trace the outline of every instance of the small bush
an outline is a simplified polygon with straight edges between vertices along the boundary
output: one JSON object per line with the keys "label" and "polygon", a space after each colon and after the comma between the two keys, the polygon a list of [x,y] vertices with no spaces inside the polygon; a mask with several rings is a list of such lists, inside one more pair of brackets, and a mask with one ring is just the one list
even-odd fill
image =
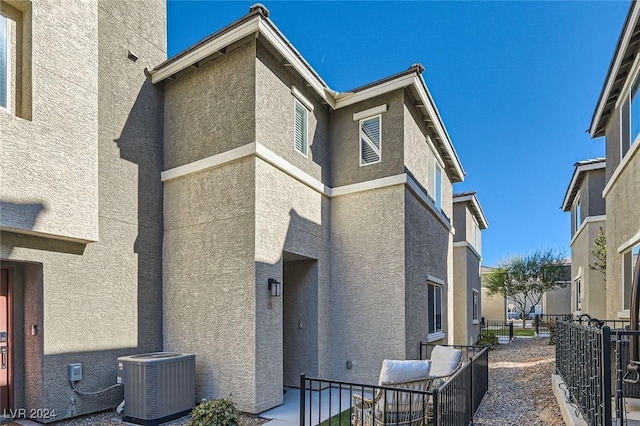
{"label": "small bush", "polygon": [[217,400],[210,400],[197,405],[192,411],[192,418],[188,426],[208,426],[217,425],[224,426],[237,426],[239,422],[239,418],[240,414],[235,405],[229,397]]}
{"label": "small bush", "polygon": [[483,346],[485,346],[489,348],[489,350],[493,349],[499,345],[499,340],[495,332],[491,331],[487,331],[489,332],[482,333],[479,340],[478,341],[478,345]]}
{"label": "small bush", "polygon": [[548,326],[550,336],[549,345],[555,345],[556,343],[556,322],[554,321],[555,322],[550,322]]}

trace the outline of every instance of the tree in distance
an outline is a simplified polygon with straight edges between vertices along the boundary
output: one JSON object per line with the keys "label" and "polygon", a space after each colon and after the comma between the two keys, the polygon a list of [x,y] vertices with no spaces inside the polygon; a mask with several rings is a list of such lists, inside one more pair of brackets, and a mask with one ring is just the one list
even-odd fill
{"label": "tree in distance", "polygon": [[538,250],[533,253],[523,256],[515,256],[505,261],[501,262],[488,273],[485,279],[487,289],[490,295],[500,295],[513,301],[524,321],[527,306],[537,306],[546,292],[565,287],[570,283],[565,264],[564,256],[553,250]]}

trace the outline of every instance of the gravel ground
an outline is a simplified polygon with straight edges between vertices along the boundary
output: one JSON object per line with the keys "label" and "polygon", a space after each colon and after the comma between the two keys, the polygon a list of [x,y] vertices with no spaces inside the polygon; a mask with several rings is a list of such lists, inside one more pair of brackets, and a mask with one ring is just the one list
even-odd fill
{"label": "gravel ground", "polygon": [[[82,417],[67,421],[57,422],[54,426],[123,426],[119,416],[113,412],[105,412],[100,414]],[[264,423],[268,420],[258,418],[253,416],[241,415],[239,426],[256,426]],[[164,424],[164,426],[186,426],[190,420],[190,416],[189,416]]]}
{"label": "gravel ground", "polygon": [[489,389],[477,413],[474,421],[475,425],[493,426],[532,425],[559,426],[564,425],[558,406],[551,388],[551,376],[555,371],[555,346],[548,345],[549,338],[516,338],[512,343],[501,345],[489,353]]}

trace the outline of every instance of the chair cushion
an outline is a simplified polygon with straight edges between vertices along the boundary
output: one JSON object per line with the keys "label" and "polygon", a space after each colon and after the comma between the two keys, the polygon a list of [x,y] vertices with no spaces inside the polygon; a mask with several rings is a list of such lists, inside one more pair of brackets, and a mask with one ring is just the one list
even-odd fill
{"label": "chair cushion", "polygon": [[432,351],[430,359],[432,363],[430,371],[430,375],[435,377],[448,376],[452,374],[457,369],[461,359],[462,353],[460,350],[453,348],[436,345]]}
{"label": "chair cushion", "polygon": [[426,378],[430,375],[430,371],[432,362],[428,360],[388,360],[386,358],[383,362],[378,385],[386,385],[395,383],[411,381],[419,379]]}

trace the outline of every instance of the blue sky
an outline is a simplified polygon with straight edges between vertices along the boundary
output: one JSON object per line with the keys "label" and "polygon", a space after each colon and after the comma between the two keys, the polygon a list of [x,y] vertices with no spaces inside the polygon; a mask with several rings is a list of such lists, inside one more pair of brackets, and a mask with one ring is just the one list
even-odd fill
{"label": "blue sky", "polygon": [[[569,254],[570,218],[560,207],[576,161],[604,155],[604,138],[592,140],[585,131],[588,127],[629,6],[629,1],[585,2],[304,2],[264,1],[274,22],[333,90],[344,91],[401,71],[418,61],[426,67],[424,78],[432,94],[467,174],[464,183],[454,185],[454,192],[475,190],[490,224],[483,236],[483,264],[492,265],[512,255],[528,253],[538,248],[554,248]],[[168,6],[168,56],[173,55],[247,13],[252,2],[169,1]]]}

